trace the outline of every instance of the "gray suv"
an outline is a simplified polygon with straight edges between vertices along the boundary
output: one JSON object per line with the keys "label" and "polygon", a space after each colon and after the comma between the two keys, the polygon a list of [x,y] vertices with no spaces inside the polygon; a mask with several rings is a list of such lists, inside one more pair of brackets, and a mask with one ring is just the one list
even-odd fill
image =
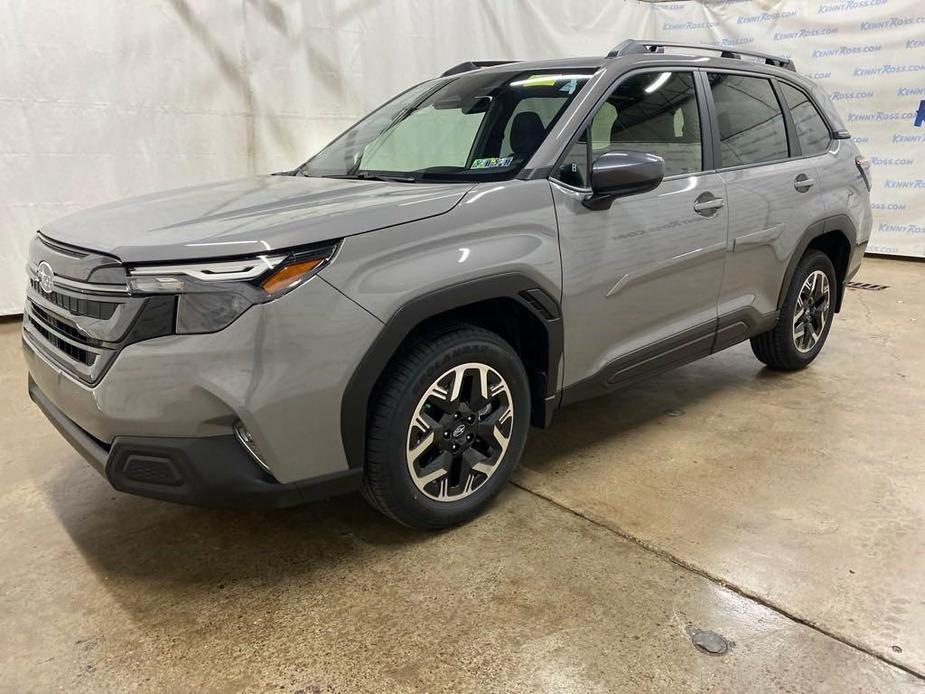
{"label": "gray suv", "polygon": [[523,450],[529,426],[546,427],[556,408],[612,390],[750,339],[756,357],[773,369],[798,370],[817,358],[843,300],[845,283],[858,270],[871,229],[869,169],[825,94],[782,57],[703,47],[625,40],[605,57],[525,62],[464,63],[393,98],[294,171],[153,194],[84,211],[44,227],[31,244],[23,336],[31,396],[65,438],[118,490],[155,498],[197,504],[285,506],[356,489],[385,514],[411,527],[434,528],[460,523],[482,511],[508,480]]}

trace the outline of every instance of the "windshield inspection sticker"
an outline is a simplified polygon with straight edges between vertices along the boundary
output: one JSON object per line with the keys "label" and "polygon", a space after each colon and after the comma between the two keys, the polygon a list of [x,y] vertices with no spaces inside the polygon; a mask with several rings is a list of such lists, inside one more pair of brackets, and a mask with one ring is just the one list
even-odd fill
{"label": "windshield inspection sticker", "polygon": [[471,167],[471,169],[479,169],[505,167],[510,165],[513,159],[512,155],[504,158],[482,158],[473,160]]}
{"label": "windshield inspection sticker", "polygon": [[577,86],[577,81],[574,77],[559,89],[559,91],[568,93],[569,95],[573,94]]}

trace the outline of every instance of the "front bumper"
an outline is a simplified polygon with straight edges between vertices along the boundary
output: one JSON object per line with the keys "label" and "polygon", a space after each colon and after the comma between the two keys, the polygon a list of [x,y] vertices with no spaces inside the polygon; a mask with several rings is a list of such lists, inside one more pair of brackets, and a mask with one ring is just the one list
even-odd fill
{"label": "front bumper", "polygon": [[[354,487],[359,474],[348,465],[340,432],[340,404],[348,381],[383,324],[317,276],[274,302],[252,307],[225,329],[213,334],[165,336],[131,344],[122,349],[98,384],[91,386],[64,372],[25,331],[22,346],[30,374],[30,394],[58,429],[119,490],[177,501],[232,504],[266,495],[280,497],[268,505],[286,505],[316,497],[313,480],[337,490]],[[245,426],[270,474],[263,470],[232,435],[238,421]],[[143,480],[143,466],[128,453],[134,453],[136,459],[160,455],[170,464],[149,466],[170,485]]]}
{"label": "front bumper", "polygon": [[117,436],[109,447],[94,438],[71,420],[46,397],[30,376],[28,388],[30,396],[63,437],[118,491],[174,502],[208,506],[282,508],[352,491],[359,487],[363,470],[352,469],[285,484],[278,482],[258,467],[232,435],[195,438]]}

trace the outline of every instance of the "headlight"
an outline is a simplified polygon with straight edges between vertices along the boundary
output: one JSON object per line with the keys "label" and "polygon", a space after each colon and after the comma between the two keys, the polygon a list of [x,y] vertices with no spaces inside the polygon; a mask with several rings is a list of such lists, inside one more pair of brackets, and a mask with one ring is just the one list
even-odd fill
{"label": "headlight", "polygon": [[226,327],[252,305],[273,300],[302,284],[333,256],[337,244],[284,254],[263,255],[240,259],[151,266],[140,265],[128,268],[128,285],[132,295],[159,294],[177,294],[178,298],[176,332],[182,334],[215,332]]}

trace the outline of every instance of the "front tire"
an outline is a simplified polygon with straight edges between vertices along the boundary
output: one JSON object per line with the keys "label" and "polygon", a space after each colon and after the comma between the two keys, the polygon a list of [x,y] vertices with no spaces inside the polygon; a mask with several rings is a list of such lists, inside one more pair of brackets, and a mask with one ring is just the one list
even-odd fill
{"label": "front tire", "polygon": [[790,371],[803,369],[816,358],[824,345],[833,320],[838,287],[834,267],[828,256],[819,251],[811,250],[806,253],[797,265],[781,309],[779,321],[775,328],[751,339],[752,350],[756,357],[772,369]]}
{"label": "front tire", "polygon": [[517,353],[499,335],[472,325],[454,324],[431,332],[404,349],[392,362],[373,394],[367,438],[367,453],[362,490],[367,501],[384,514],[405,525],[421,529],[437,529],[462,523],[481,513],[506,484],[522,453],[530,420],[530,402],[527,375]]}

